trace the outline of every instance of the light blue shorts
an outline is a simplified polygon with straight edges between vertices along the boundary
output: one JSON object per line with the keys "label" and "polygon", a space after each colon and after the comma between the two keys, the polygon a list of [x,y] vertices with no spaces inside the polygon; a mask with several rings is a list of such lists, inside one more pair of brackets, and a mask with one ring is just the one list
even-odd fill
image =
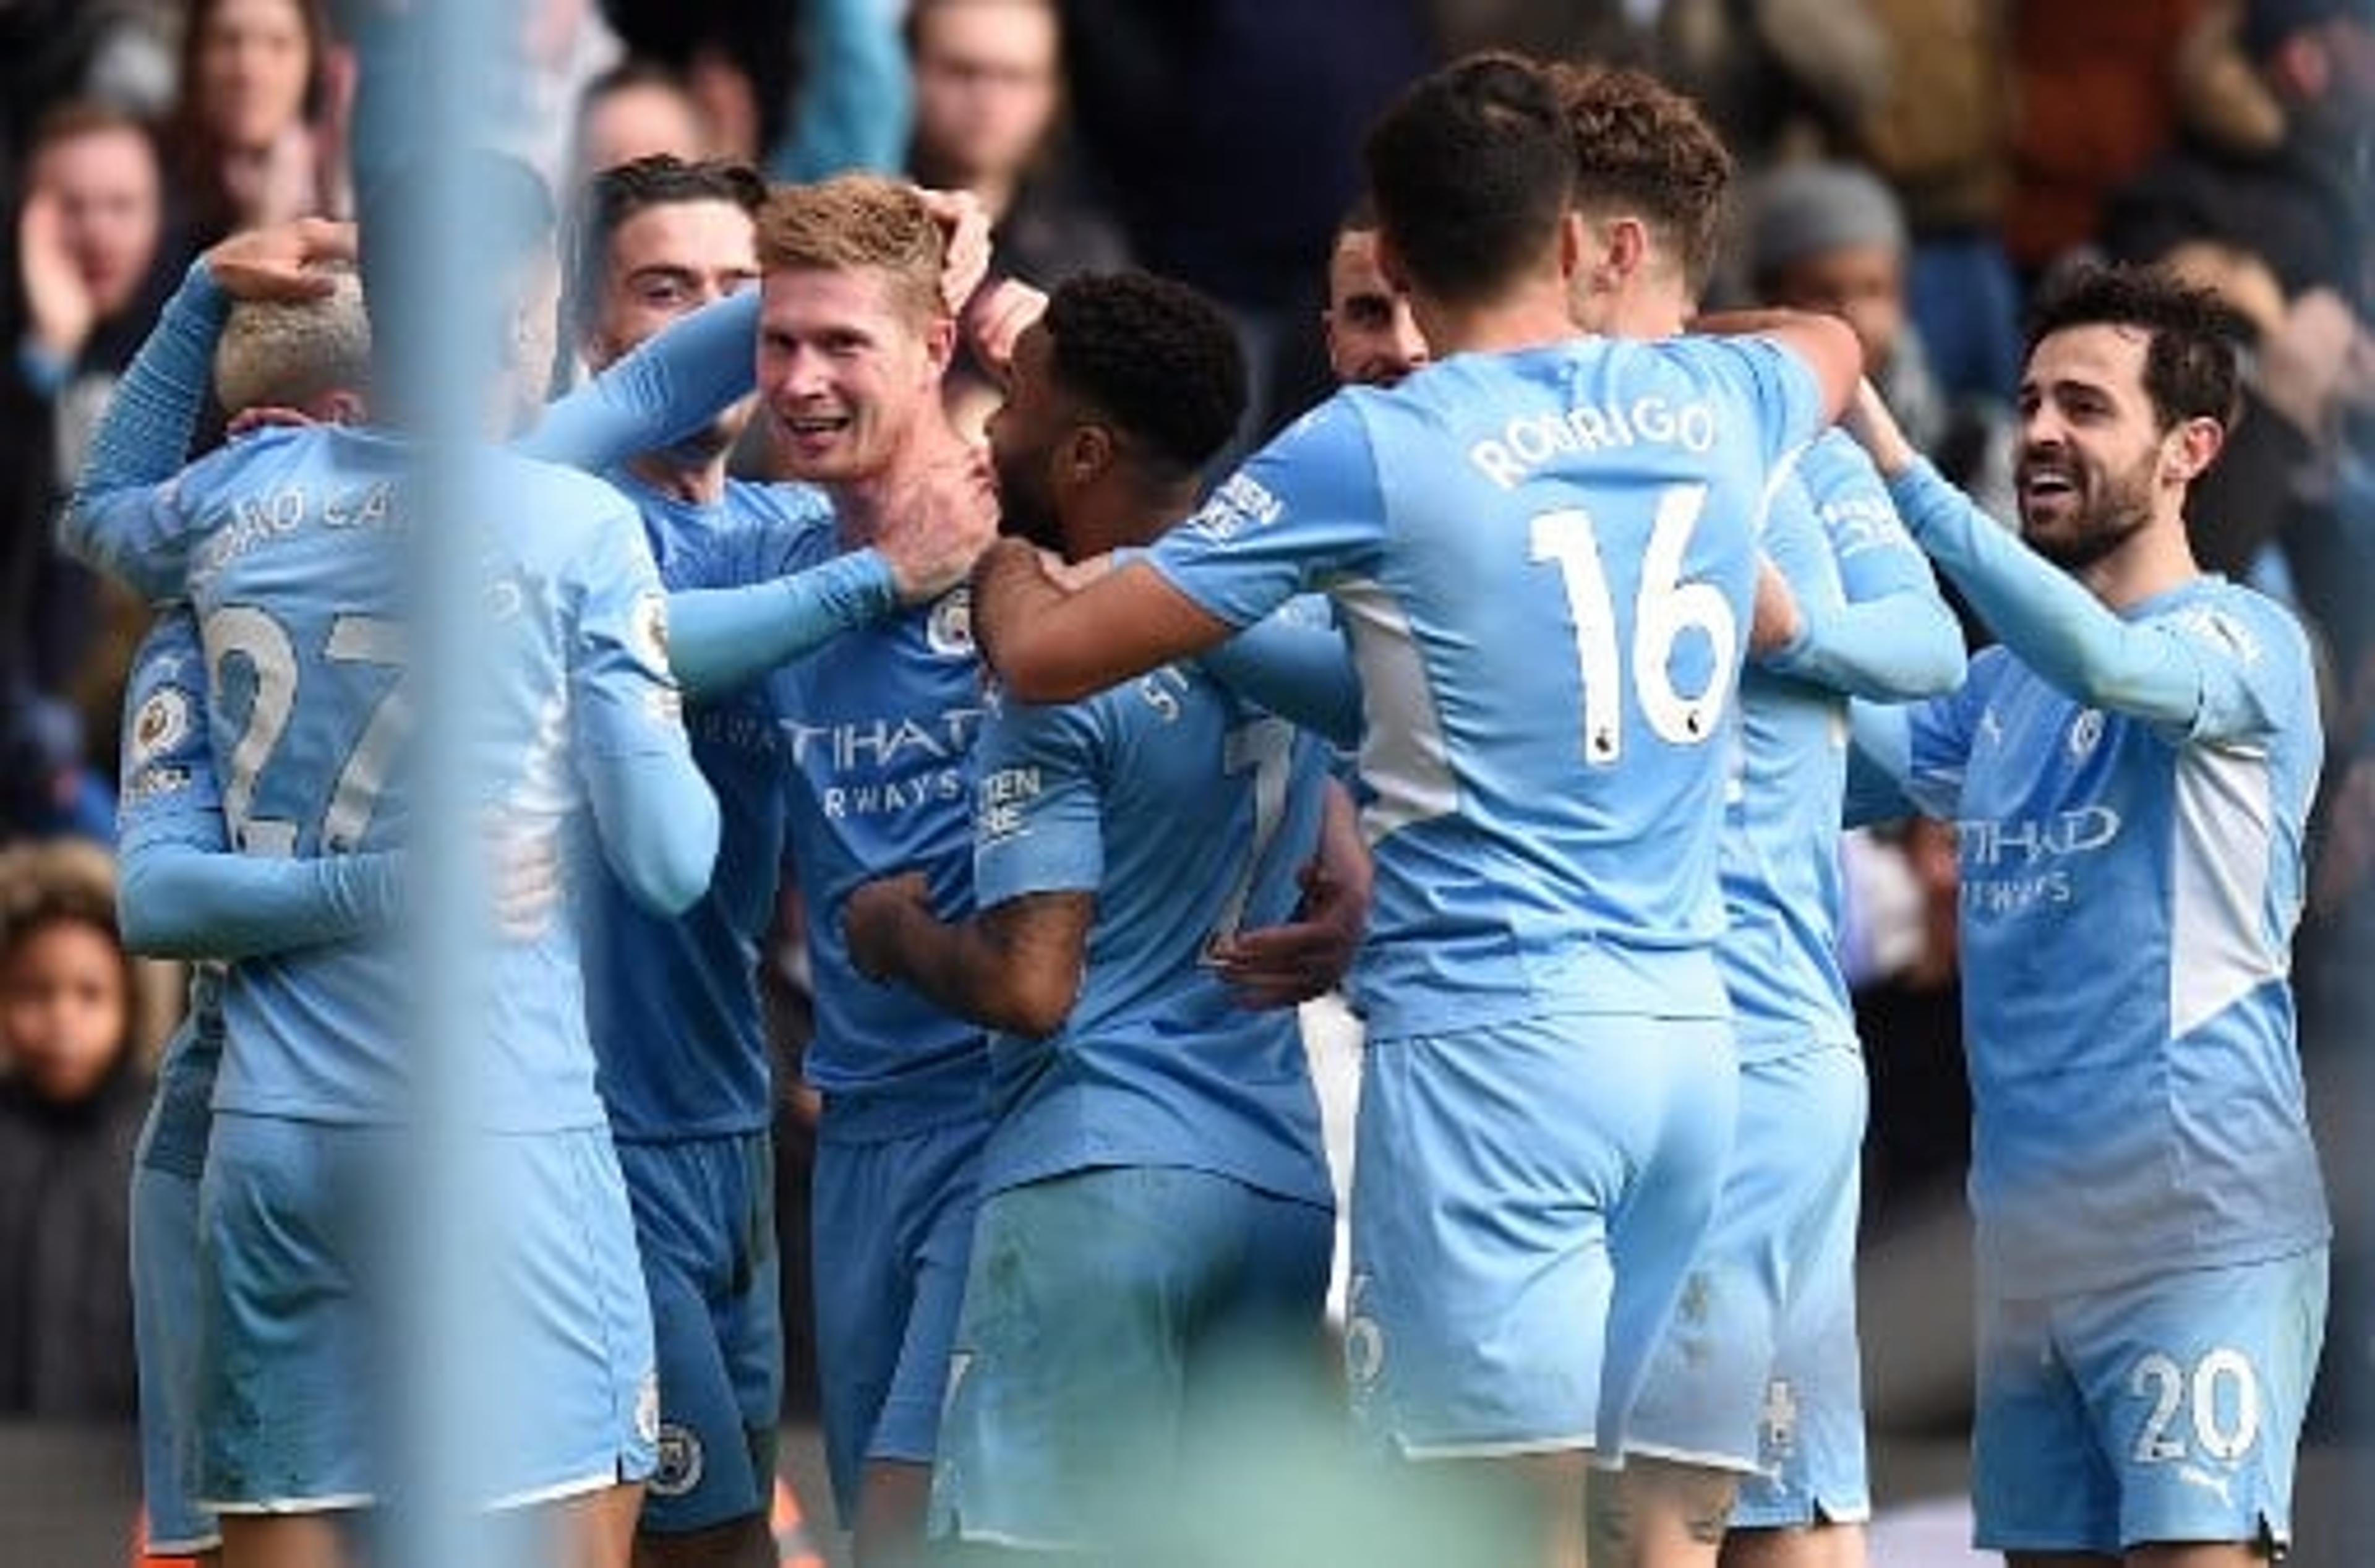
{"label": "light blue shorts", "polygon": [[138,1162],[134,1168],[131,1190],[131,1274],[138,1378],[142,1473],[148,1552],[160,1556],[190,1556],[217,1548],[220,1531],[211,1512],[195,1504],[191,1489],[196,1469],[196,1409],[200,1364],[198,1252],[199,1181],[180,1173]]}
{"label": "light blue shorts", "polygon": [[[201,1188],[201,1430],[197,1496],[219,1513],[304,1513],[367,1507],[382,1491],[398,1409],[385,1378],[399,1363],[393,1334],[411,1294],[390,1257],[401,1135],[395,1130],[220,1114]],[[623,1184],[607,1128],[488,1138],[475,1150],[487,1237],[487,1277],[475,1280],[484,1333],[465,1353],[487,1379],[487,1425],[463,1435],[482,1505],[498,1509],[555,1501],[650,1475],[656,1405],[650,1319]]]}
{"label": "light blue shorts", "polygon": [[1710,1218],[1731,1141],[1738,1081],[1728,1021],[1565,1014],[1439,1035],[1372,1042],[1366,1055],[1356,1132],[1347,1364],[1361,1424],[1411,1457],[1485,1456],[1591,1449],[1631,1404]]}
{"label": "light blue shorts", "polygon": [[928,1465],[933,1459],[977,1208],[980,1152],[989,1125],[986,1115],[878,1140],[855,1141],[833,1138],[833,1104],[829,1096],[812,1177],[813,1258],[822,1423],[831,1484],[844,1526],[854,1522],[864,1465],[874,1460]]}
{"label": "light blue shorts", "polygon": [[1861,1052],[1842,1043],[1742,1064],[1735,1145],[1712,1223],[1640,1397],[1625,1420],[1625,1453],[1738,1472],[1743,1479],[1733,1523],[1756,1527],[1862,1519],[1869,1515],[1854,1292],[1861,1146],[1869,1100]]}
{"label": "light blue shorts", "polygon": [[630,1197],[652,1310],[659,1380],[658,1463],[646,1487],[638,1528],[658,1534],[695,1531],[767,1511],[772,1502],[777,1427],[781,1418],[784,1355],[771,1135],[764,1130],[736,1136],[663,1142],[620,1142],[617,1150]]}
{"label": "light blue shorts", "polygon": [[2174,1273],[2096,1292],[2036,1301],[1981,1296],[1979,1323],[1979,1395],[1974,1443],[1975,1541],[1985,1550],[2117,1554],[2138,1543],[2180,1541],[2287,1543],[2298,1442],[2322,1338],[2327,1299],[2328,1251],[2322,1246],[2276,1261]]}
{"label": "light blue shorts", "polygon": [[1333,1237],[1332,1209],[1258,1191],[1230,1177],[1184,1168],[1116,1167],[1069,1173],[992,1194],[981,1205],[933,1481],[932,1534],[989,1544],[1044,1550],[1115,1550],[1144,1526],[1145,1506],[1175,1496],[1196,1431],[1229,1442],[1225,1419],[1298,1374],[1317,1388],[1326,1353],[1324,1305]]}

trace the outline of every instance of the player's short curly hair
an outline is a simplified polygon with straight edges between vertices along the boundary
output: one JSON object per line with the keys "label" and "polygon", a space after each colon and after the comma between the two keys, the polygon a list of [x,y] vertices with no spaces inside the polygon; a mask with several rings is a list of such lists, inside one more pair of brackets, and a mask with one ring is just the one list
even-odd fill
{"label": "player's short curly hair", "polygon": [[749,165],[727,159],[690,160],[658,152],[596,171],[586,179],[570,213],[565,243],[567,259],[565,318],[574,332],[586,332],[596,315],[608,276],[610,244],[618,230],[639,213],[656,206],[710,202],[735,206],[755,219],[770,195],[765,180]]}
{"label": "player's short curly hair", "polygon": [[1660,230],[1658,238],[1672,248],[1694,293],[1704,286],[1714,263],[1734,166],[1721,140],[1692,100],[1639,70],[1558,63],[1546,67],[1572,132],[1577,161],[1575,204],[1589,214],[1612,210],[1639,216]]}
{"label": "player's short curly hair", "polygon": [[1093,405],[1176,475],[1200,469],[1233,435],[1247,407],[1247,370],[1242,351],[1229,321],[1211,301],[1184,284],[1137,270],[1073,277],[1055,290],[1043,318],[1056,379],[1069,393]]}
{"label": "player's short curly hair", "polygon": [[905,183],[868,174],[844,174],[815,183],[775,186],[758,214],[758,253],[762,271],[879,269],[890,277],[894,299],[918,324],[946,317],[948,311],[939,288],[945,258],[945,238],[916,190]]}
{"label": "player's short curly hair", "polygon": [[2032,301],[2025,325],[2025,348],[2031,355],[2046,336],[2089,324],[2130,328],[2149,334],[2142,382],[2163,430],[2189,419],[2208,418],[2231,430],[2240,411],[2239,345],[2250,338],[2249,324],[2213,291],[2189,284],[2156,266],[2093,265],[2075,268],[2048,283]]}

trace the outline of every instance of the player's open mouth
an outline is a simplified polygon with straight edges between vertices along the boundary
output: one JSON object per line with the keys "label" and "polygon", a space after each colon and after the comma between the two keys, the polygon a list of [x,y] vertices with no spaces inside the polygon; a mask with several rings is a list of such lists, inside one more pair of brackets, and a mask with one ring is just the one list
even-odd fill
{"label": "player's open mouth", "polygon": [[2053,502],[2075,495],[2077,487],[2074,477],[2065,470],[2051,468],[2024,469],[2020,480],[2020,495],[2026,502]]}
{"label": "player's open mouth", "polygon": [[846,430],[852,422],[851,417],[845,416],[821,416],[786,419],[784,422],[788,432],[796,437],[812,439],[833,435]]}

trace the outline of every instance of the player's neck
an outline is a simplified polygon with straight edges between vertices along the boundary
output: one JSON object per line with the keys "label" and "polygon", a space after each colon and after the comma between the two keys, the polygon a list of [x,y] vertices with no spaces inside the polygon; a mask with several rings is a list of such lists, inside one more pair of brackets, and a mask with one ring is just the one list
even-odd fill
{"label": "player's neck", "polygon": [[2116,610],[2124,610],[2190,583],[2204,574],[2190,547],[2181,513],[2172,513],[2156,519],[2108,555],[2080,570],[2077,576],[2102,603]]}
{"label": "player's neck", "polygon": [[1075,560],[1092,559],[1119,548],[1152,545],[1175,524],[1195,512],[1199,481],[1193,475],[1176,483],[1135,482],[1117,473],[1109,481],[1075,495],[1068,505],[1063,532]]}
{"label": "player's neck", "polygon": [[1499,352],[1528,348],[1579,336],[1573,322],[1566,280],[1553,274],[1528,279],[1490,300],[1450,301],[1412,292],[1412,310],[1423,336],[1439,358],[1461,352]]}
{"label": "player's neck", "polygon": [[861,548],[875,543],[889,519],[892,509],[914,491],[922,476],[934,466],[963,458],[966,446],[936,403],[901,441],[880,470],[863,478],[828,482],[822,487],[834,503],[840,540],[844,548]]}

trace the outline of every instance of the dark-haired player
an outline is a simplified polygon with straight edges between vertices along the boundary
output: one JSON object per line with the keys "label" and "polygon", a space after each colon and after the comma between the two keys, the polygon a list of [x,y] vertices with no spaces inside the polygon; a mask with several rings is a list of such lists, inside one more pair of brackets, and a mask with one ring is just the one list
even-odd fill
{"label": "dark-haired player", "polygon": [[2280,1553],[2287,1539],[2296,1448],[2325,1317],[2329,1222],[2303,1102],[2286,955],[2302,897],[2302,833],[2322,751],[2309,646],[2293,617],[2260,594],[2199,571],[2182,516],[2189,487],[2216,458],[2237,406],[2237,358],[2213,301],[2150,271],[2083,272],[2037,303],[2018,398],[2017,541],[1920,460],[1868,387],[1853,419],[1915,536],[1999,638],[1956,693],[1910,709],[1856,709],[1857,740],[1922,812],[1957,824],[1967,1050],[1973,1094],[1979,1350],[1974,1490],[1978,1541],[2030,1568],[2081,1562],[2235,1568]]}
{"label": "dark-haired player", "polygon": [[1834,323],[1778,319],[1766,340],[1628,343],[1579,338],[1568,298],[1584,246],[1571,206],[1576,159],[1558,98],[1538,66],[1495,55],[1463,61],[1421,82],[1378,124],[1366,150],[1387,277],[1404,284],[1436,361],[1390,392],[1349,388],[1280,437],[1143,560],[1070,594],[1023,547],[999,544],[976,571],[976,631],[1016,697],[1065,701],[1220,640],[1308,585],[1329,593],[1350,630],[1368,718],[1360,761],[1377,875],[1370,937],[1354,981],[1370,1026],[1358,1138],[1350,1361],[1368,1422],[1408,1456],[1486,1462],[1532,1491],[1545,1562],[1582,1561],[1583,1484],[1609,1393],[1626,1387],[1675,1298],[1722,1172],[1734,1089],[1727,1004],[1711,948],[1722,924],[1715,866],[1733,691],[1749,625],[1756,520],[1774,472],[1844,401],[1854,376],[1853,339]]}
{"label": "dark-haired player", "polygon": [[[1233,1375],[1317,1365],[1334,1222],[1315,1097],[1294,1013],[1240,1008],[1206,955],[1215,939],[1287,917],[1319,830],[1326,764],[1318,743],[1184,663],[1065,706],[1004,702],[987,720],[975,751],[975,914],[955,924],[933,916],[920,876],[876,883],[853,895],[845,914],[855,961],[991,1029],[995,1124],[984,1153],[982,1202],[935,1479],[935,1531],[969,1541],[1110,1553],[1128,1538],[1130,1500],[1175,1472],[1194,1416]],[[1074,278],[1017,343],[1009,400],[990,423],[1006,530],[1078,561],[1152,541],[1193,505],[1200,469],[1227,439],[1244,407],[1246,371],[1226,319],[1192,289],[1142,274]]]}

